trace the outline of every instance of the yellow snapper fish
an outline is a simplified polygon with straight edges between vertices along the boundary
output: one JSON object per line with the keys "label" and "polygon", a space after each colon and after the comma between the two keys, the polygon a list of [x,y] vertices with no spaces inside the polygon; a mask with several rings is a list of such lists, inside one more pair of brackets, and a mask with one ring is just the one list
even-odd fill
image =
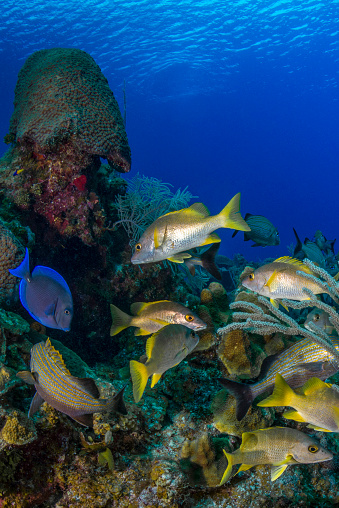
{"label": "yellow snapper fish", "polygon": [[[275,226],[266,217],[259,215],[253,215],[249,213],[246,213],[245,220],[248,225],[252,231],[244,233],[244,241],[252,240],[254,243],[251,247],[256,247],[263,246],[261,247],[279,245],[280,241],[279,233]],[[234,231],[232,238],[238,233],[238,231]]]}
{"label": "yellow snapper fish", "polygon": [[[272,392],[274,386],[277,373],[281,373],[284,377],[293,388],[299,388],[309,379],[315,376],[324,380],[333,375],[337,372],[339,368],[332,355],[318,344],[308,339],[302,339],[280,353],[266,358],[262,364],[260,380],[251,384],[240,383],[229,379],[219,379],[219,381],[236,399],[236,416],[239,421],[245,416],[252,403],[259,395],[268,391]],[[331,337],[334,347],[339,351],[339,341],[337,336]]]}
{"label": "yellow snapper fish", "polygon": [[338,335],[334,326],[330,321],[330,317],[328,313],[321,309],[315,308],[308,314],[304,323],[305,328],[309,329],[310,331],[314,331],[310,324],[312,324],[321,330],[330,335]]}
{"label": "yellow snapper fish", "polygon": [[262,429],[252,432],[246,432],[242,434],[242,442],[240,448],[232,453],[227,453],[224,449],[224,453],[228,461],[228,465],[219,485],[223,485],[230,478],[232,471],[232,465],[242,464],[237,472],[245,471],[256,465],[264,464],[268,464],[272,465],[271,472],[271,482],[279,478],[289,465],[298,464],[311,464],[331,460],[333,457],[332,453],[321,447],[318,441],[303,433],[295,429],[284,427],[273,427]]}
{"label": "yellow snapper fish", "polygon": [[65,364],[61,355],[53,346],[49,338],[44,342],[36,343],[31,350],[30,371],[17,372],[17,377],[29,384],[33,384],[36,389],[36,393],[33,398],[30,407],[28,415],[30,418],[40,407],[44,400],[54,408],[62,412],[84,426],[93,427],[93,413],[111,412],[115,411],[123,414],[127,414],[123,399],[123,394],[124,388],[108,400],[104,399],[100,399],[100,393],[93,379],[89,378],[79,378],[71,375]]}
{"label": "yellow snapper fish", "polygon": [[230,228],[245,231],[250,231],[250,228],[240,214],[240,193],[237,193],[219,214],[211,216],[206,206],[202,203],[194,203],[188,208],[183,209],[165,214],[157,219],[148,227],[139,240],[135,247],[135,251],[131,259],[132,264],[138,264],[156,262],[167,259],[173,262],[179,263],[183,263],[185,259],[192,257],[187,251],[194,248],[220,242],[220,237],[214,231],[220,228]]}
{"label": "yellow snapper fish", "polygon": [[164,327],[149,338],[146,343],[146,350],[147,360],[145,364],[132,360],[130,363],[130,372],[132,377],[133,387],[133,393],[135,402],[139,402],[142,396],[146,386],[148,378],[152,376],[151,388],[160,380],[162,374],[171,368],[177,365],[192,351],[199,341],[198,335],[192,330],[180,324],[173,324]]}
{"label": "yellow snapper fish", "polygon": [[314,275],[311,269],[301,261],[287,256],[276,259],[274,262],[263,265],[255,270],[242,280],[242,285],[251,290],[263,296],[270,298],[271,303],[276,307],[280,306],[277,300],[285,298],[298,301],[309,300],[309,296],[303,292],[303,287],[311,290],[315,295],[323,293],[328,293],[316,282],[310,281],[298,274],[297,271],[301,271],[307,274]]}
{"label": "yellow snapper fish", "polygon": [[182,324],[194,330],[204,330],[207,326],[196,314],[186,307],[176,302],[165,300],[146,303],[140,302],[136,302],[131,305],[130,310],[133,315],[131,316],[125,313],[115,306],[111,304],[110,306],[112,319],[112,324],[109,335],[113,336],[125,329],[131,326],[137,328],[134,335],[148,335],[157,331],[168,324]]}
{"label": "yellow snapper fish", "polygon": [[287,419],[309,423],[308,427],[312,428],[318,431],[331,432],[339,432],[339,387],[326,383],[315,377],[311,378],[296,392],[292,389],[280,374],[276,374],[275,386],[272,395],[257,404],[257,405],[263,407],[288,406],[294,408],[296,411],[287,411],[282,415]]}

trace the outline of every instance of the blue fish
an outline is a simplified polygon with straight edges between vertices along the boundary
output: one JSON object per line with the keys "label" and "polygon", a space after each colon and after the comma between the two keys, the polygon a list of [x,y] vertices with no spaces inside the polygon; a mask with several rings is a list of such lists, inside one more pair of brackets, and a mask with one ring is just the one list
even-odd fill
{"label": "blue fish", "polygon": [[29,253],[26,247],[26,256],[18,268],[8,270],[11,274],[21,278],[19,289],[20,300],[22,304],[32,317],[37,321],[47,327],[69,331],[73,314],[73,304],[71,292],[66,282],[60,274],[50,268],[42,266],[36,266],[31,275],[29,267]]}

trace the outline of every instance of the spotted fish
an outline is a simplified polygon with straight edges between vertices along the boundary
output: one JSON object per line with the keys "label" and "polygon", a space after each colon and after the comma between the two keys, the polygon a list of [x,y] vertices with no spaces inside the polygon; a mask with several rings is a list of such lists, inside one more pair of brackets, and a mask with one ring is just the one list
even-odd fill
{"label": "spotted fish", "polygon": [[[334,357],[319,345],[308,339],[302,339],[297,342],[279,354],[266,358],[263,363],[261,373],[261,380],[253,384],[245,384],[225,379],[220,379],[221,384],[236,398],[237,402],[236,414],[238,421],[244,417],[255,398],[266,391],[272,392],[275,384],[276,373],[280,373],[292,388],[296,388],[300,387],[310,378],[315,377],[324,380],[333,375],[339,370],[339,366],[335,364]],[[339,339],[332,336],[331,338],[335,347],[339,352]]]}
{"label": "spotted fish", "polygon": [[49,338],[45,342],[41,342],[33,346],[31,352],[30,371],[24,371],[17,373],[17,377],[23,380],[29,384],[33,384],[36,389],[36,393],[32,400],[28,415],[30,417],[40,408],[41,404],[45,401],[56,409],[66,414],[79,423],[85,426],[93,427],[93,413],[117,411],[123,414],[127,414],[123,399],[123,394],[124,388],[108,400],[104,399],[100,399],[100,394],[94,380],[90,378],[79,378],[71,375],[65,364],[61,355],[52,345]]}

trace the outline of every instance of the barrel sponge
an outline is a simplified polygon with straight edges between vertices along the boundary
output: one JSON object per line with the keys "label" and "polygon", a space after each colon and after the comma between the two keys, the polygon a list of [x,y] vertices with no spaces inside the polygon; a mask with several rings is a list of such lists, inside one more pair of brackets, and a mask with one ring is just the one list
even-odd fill
{"label": "barrel sponge", "polygon": [[72,136],[79,149],[89,154],[100,156],[107,159],[111,166],[121,172],[129,172],[131,163],[131,154],[120,110],[106,79],[92,57],[82,50],[69,48],[54,48],[35,52],[26,61],[19,74],[15,92],[14,111],[10,123],[10,135],[15,141],[38,145],[40,153],[47,152]]}

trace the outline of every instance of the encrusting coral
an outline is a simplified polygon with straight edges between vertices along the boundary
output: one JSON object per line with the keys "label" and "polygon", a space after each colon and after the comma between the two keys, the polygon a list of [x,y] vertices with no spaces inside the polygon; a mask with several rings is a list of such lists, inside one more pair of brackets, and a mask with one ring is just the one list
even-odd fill
{"label": "encrusting coral", "polygon": [[4,221],[0,220],[0,303],[12,295],[14,288],[17,282],[17,278],[10,274],[8,270],[14,266],[18,266],[22,261],[24,257],[24,248],[22,244],[6,226]]}

